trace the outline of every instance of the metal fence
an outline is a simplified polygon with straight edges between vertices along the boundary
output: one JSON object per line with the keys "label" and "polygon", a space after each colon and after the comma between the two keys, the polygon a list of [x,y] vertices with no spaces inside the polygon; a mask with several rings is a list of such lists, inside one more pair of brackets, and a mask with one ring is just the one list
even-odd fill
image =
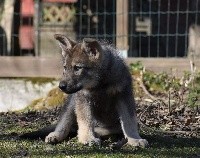
{"label": "metal fence", "polygon": [[131,20],[129,24],[129,28],[133,28],[135,22],[136,29],[130,29],[130,35],[129,39],[130,49],[130,56],[155,57],[182,57],[187,56],[188,48],[188,41],[189,27],[193,24],[199,25],[199,10],[200,4],[199,0],[145,0],[141,1],[130,1],[131,4],[129,6],[131,7],[129,16],[129,20]]}
{"label": "metal fence", "polygon": [[[127,30],[128,34],[123,34],[128,40],[128,57],[186,57],[188,54],[189,28],[195,25],[198,26],[200,22],[200,4],[199,0],[124,0],[124,3],[128,3],[127,10],[120,12],[117,9],[117,0],[67,0],[62,2],[60,1],[56,3],[49,0],[4,0],[0,5],[1,11],[3,6],[4,10],[1,17],[0,38],[0,56],[22,56],[26,55],[41,56],[54,56],[56,50],[58,49],[53,38],[53,33],[63,33],[75,39],[79,40],[85,37],[93,37],[99,39],[104,39],[116,45],[116,40],[118,37],[117,27],[123,27],[127,25],[123,23],[117,23],[117,16],[123,15],[128,17]],[[13,20],[9,32],[7,26],[1,22],[7,20],[8,21]],[[31,7],[27,10],[24,2]],[[11,6],[10,13],[7,7]]]}

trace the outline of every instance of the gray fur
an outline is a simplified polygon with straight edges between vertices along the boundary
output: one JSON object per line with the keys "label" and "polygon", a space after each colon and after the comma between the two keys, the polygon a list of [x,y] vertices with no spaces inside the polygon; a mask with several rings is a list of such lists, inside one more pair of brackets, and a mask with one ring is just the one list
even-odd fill
{"label": "gray fur", "polygon": [[78,123],[78,141],[84,144],[99,144],[101,136],[119,133],[123,133],[127,139],[129,144],[135,146],[145,146],[149,143],[140,137],[138,131],[135,109],[134,97],[132,91],[132,78],[126,65],[122,59],[118,55],[118,51],[106,43],[102,43],[93,39],[84,39],[83,42],[77,43],[68,51],[70,40],[62,35],[56,35],[55,38],[61,43],[62,54],[68,54],[63,56],[64,70],[63,77],[59,86],[62,91],[71,94],[67,101],[60,120],[54,132],[52,132],[46,137],[45,141],[48,143],[53,143],[60,142],[66,138],[73,124],[76,122]]}

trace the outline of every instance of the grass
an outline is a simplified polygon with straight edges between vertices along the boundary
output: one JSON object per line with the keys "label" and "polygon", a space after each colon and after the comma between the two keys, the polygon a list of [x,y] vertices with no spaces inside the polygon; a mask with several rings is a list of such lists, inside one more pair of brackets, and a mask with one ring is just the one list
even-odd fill
{"label": "grass", "polygon": [[[4,117],[0,122],[0,130],[1,128],[0,137],[0,157],[4,158],[11,157],[59,157],[93,157],[97,158],[108,157],[120,157],[150,158],[154,157],[157,158],[165,158],[182,157],[195,158],[200,157],[200,138],[186,138],[167,136],[155,134],[142,134],[142,137],[148,139],[150,146],[147,148],[137,148],[129,146],[125,146],[118,150],[113,150],[110,145],[113,143],[112,139],[104,140],[101,146],[94,146],[90,147],[79,144],[76,137],[68,141],[67,140],[59,144],[55,145],[46,144],[43,140],[23,140],[19,139],[18,135],[25,132],[34,130],[46,125],[41,121],[35,121],[34,123],[30,123],[25,121],[17,121],[17,116],[15,121],[12,120],[8,114],[7,119]],[[21,117],[20,120],[26,120],[25,118]]]}
{"label": "grass", "polygon": [[[95,157],[99,158],[104,157],[134,157],[138,158],[147,157],[155,157],[166,158],[171,157],[169,158],[176,157],[200,157],[200,148],[199,150],[200,143],[200,139],[172,138],[165,138],[161,136],[146,136],[150,143],[150,147],[145,149],[139,148],[135,148],[128,146],[126,146],[119,150],[113,150],[107,146],[105,146],[109,144],[104,142],[103,146],[99,147],[95,146],[91,147],[85,146],[79,144],[76,139],[73,139],[68,142],[66,141],[56,145],[52,145],[46,144],[41,140],[36,140],[32,141],[28,140],[16,140],[8,135],[1,139],[0,142],[0,157],[15,157],[19,156],[38,157],[67,157],[65,156],[74,157]],[[5,137],[12,138],[7,140]]]}

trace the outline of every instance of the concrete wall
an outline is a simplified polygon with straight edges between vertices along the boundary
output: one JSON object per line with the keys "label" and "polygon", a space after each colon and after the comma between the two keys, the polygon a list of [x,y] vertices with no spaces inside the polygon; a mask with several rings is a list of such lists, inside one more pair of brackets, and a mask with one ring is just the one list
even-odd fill
{"label": "concrete wall", "polygon": [[[46,57],[0,57],[0,77],[53,77],[60,78],[62,75],[62,63],[61,56],[59,57],[50,58]],[[125,59],[128,65],[134,62],[141,61],[145,68],[157,72],[167,72],[170,74],[174,73],[173,74],[177,76],[181,76],[182,75],[184,71],[190,71],[190,64],[189,59],[185,58],[129,58]],[[199,71],[200,67],[200,58],[195,61],[197,67],[197,71]]]}

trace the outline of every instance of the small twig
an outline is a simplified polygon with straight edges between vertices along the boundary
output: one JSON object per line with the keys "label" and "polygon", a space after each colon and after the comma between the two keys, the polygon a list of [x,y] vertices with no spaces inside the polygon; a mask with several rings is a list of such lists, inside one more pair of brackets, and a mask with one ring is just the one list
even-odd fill
{"label": "small twig", "polygon": [[[163,100],[159,99],[155,100],[150,104],[150,105],[145,108],[143,112],[139,115],[139,121],[142,125],[147,127],[148,128],[147,124],[146,126],[141,120],[143,119],[141,119],[142,117],[145,113],[145,111],[146,113],[148,109],[152,106],[154,105],[152,104],[155,104],[156,102],[160,102],[165,105],[163,106],[166,106],[166,104]],[[160,106],[159,105],[159,107],[160,107]]]}
{"label": "small twig", "polygon": [[138,120],[140,125],[142,125],[140,126],[144,128],[142,129],[141,127],[142,132],[143,131],[147,130],[155,133],[171,134],[183,134],[188,135],[194,133],[194,131],[165,131],[161,129],[154,129],[148,126],[144,123],[141,121],[143,116],[144,114],[145,116],[145,114],[151,106],[157,102],[159,102],[165,105],[166,106],[165,102],[162,101],[164,100],[155,100],[155,101],[151,103],[148,107],[147,106],[139,116],[139,120]]}
{"label": "small twig", "polygon": [[171,111],[171,102],[170,104],[171,96],[171,91],[169,89],[168,100],[168,112],[170,115]]}
{"label": "small twig", "polygon": [[141,77],[139,82],[140,84],[141,89],[142,88],[146,95],[150,97],[152,100],[156,100],[160,98],[157,98],[150,94],[148,90],[147,91],[146,87],[143,82],[143,73],[141,70]]}
{"label": "small twig", "polygon": [[190,61],[191,75],[189,81],[192,82],[193,82],[195,74],[196,68],[196,66],[194,60],[194,53],[192,53],[190,60]]}

